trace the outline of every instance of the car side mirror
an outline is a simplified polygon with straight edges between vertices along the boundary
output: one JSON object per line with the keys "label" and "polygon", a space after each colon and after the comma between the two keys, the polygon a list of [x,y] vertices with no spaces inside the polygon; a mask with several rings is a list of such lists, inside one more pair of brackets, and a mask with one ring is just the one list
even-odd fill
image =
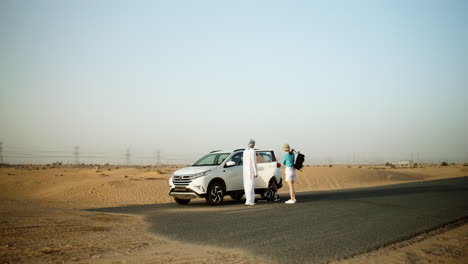
{"label": "car side mirror", "polygon": [[228,161],[226,164],[226,167],[231,167],[236,165],[236,162],[232,161]]}

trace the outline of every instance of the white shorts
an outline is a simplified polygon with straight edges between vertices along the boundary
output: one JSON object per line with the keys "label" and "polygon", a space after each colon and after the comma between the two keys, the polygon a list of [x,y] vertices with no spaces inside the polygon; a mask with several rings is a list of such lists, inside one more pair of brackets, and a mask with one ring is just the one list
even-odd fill
{"label": "white shorts", "polygon": [[293,167],[286,167],[285,170],[285,176],[286,174],[285,180],[288,181],[295,181],[296,179],[296,169]]}

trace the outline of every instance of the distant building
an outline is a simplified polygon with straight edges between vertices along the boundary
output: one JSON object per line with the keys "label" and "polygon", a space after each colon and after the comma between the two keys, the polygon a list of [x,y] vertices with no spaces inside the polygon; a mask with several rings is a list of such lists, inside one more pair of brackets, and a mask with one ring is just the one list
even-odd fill
{"label": "distant building", "polygon": [[412,160],[400,160],[402,161],[397,161],[396,164],[396,166],[401,167],[410,167],[414,165],[414,161]]}

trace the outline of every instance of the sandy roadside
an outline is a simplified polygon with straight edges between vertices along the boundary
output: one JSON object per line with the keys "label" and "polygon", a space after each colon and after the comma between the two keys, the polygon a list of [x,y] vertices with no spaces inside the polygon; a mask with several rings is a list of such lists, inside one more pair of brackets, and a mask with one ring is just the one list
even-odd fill
{"label": "sandy roadside", "polygon": [[2,218],[2,225],[0,232],[2,239],[2,245],[0,245],[0,263],[259,263],[256,258],[244,252],[237,250],[220,249],[213,247],[186,244],[156,236],[146,232],[149,224],[140,217],[135,216],[93,213],[73,210],[45,207],[27,202],[7,201],[2,201],[0,205],[2,209],[1,213],[8,216]]}
{"label": "sandy roadside", "polygon": [[357,264],[380,263],[397,263],[420,264],[438,263],[445,264],[455,264],[468,263],[468,224],[461,225],[455,224],[427,233],[419,235],[407,241],[398,243],[370,252],[347,259],[332,262],[331,264]]}
{"label": "sandy roadside", "polygon": [[[228,249],[186,244],[150,234],[146,231],[148,224],[140,217],[125,215],[115,215],[87,212],[80,209],[120,206],[132,204],[148,204],[174,202],[167,194],[167,181],[176,167],[144,168],[119,168],[114,166],[99,168],[76,168],[66,167],[54,168],[38,166],[40,167],[0,168],[0,200],[1,226],[0,263],[7,263],[188,263],[260,263],[264,262],[248,252],[237,249]],[[463,166],[433,167],[410,169],[352,168],[344,167],[308,167],[298,174],[297,192],[307,191],[365,187],[462,176],[468,175],[468,168]],[[403,247],[391,247],[343,261],[349,263],[422,263],[410,261],[425,259],[454,261],[445,263],[461,263],[455,260],[464,259],[467,255],[466,225],[440,234],[436,233]],[[445,251],[436,251],[441,247],[451,248]],[[284,194],[288,191],[284,187],[280,192]],[[433,256],[426,252],[439,252]],[[384,259],[381,256],[393,256]]]}

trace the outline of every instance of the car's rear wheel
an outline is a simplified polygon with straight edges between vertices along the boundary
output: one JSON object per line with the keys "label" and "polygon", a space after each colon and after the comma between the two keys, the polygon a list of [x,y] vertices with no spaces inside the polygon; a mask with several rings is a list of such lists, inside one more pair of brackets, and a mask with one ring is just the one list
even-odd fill
{"label": "car's rear wheel", "polygon": [[186,205],[192,200],[190,199],[186,199],[174,198],[175,202],[180,205]]}
{"label": "car's rear wheel", "polygon": [[218,182],[214,182],[209,186],[207,195],[205,199],[211,205],[220,205],[222,202],[224,198],[225,190],[224,192],[224,187],[222,184]]}
{"label": "car's rear wheel", "polygon": [[233,200],[240,201],[242,198],[244,194],[241,192],[236,192],[238,193],[233,193],[230,195]]}

